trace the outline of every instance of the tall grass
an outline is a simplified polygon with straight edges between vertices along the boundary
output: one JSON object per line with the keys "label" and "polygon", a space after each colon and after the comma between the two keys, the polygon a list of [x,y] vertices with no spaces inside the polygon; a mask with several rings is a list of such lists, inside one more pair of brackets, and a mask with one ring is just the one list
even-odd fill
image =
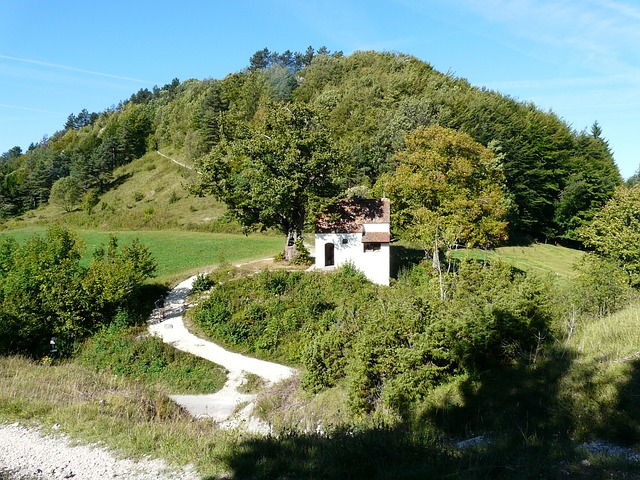
{"label": "tall grass", "polygon": [[575,333],[568,343],[569,347],[579,356],[603,362],[629,362],[640,358],[640,304],[635,303],[611,315],[603,317],[597,317],[585,320],[576,327]]}
{"label": "tall grass", "polygon": [[201,474],[219,477],[227,470],[220,458],[229,454],[227,448],[234,443],[233,435],[220,430],[211,422],[205,420],[194,422],[191,416],[168,399],[166,392],[155,390],[141,382],[106,372],[96,372],[73,361],[45,366],[21,357],[0,357],[0,418],[4,421],[19,421],[25,424],[36,423],[48,428],[57,423],[60,432],[88,442],[97,442],[127,455],[138,457],[149,455],[162,458],[176,465],[194,464]]}

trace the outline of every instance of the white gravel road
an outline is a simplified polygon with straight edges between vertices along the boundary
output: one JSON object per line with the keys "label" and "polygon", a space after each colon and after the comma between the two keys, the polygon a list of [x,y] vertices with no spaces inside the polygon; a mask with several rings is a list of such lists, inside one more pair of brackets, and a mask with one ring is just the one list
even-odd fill
{"label": "white gravel road", "polygon": [[0,426],[0,478],[21,479],[64,479],[87,480],[119,479],[136,480],[173,480],[178,479],[195,480],[200,477],[191,469],[174,470],[169,468],[162,460],[147,460],[135,461],[127,459],[118,459],[106,449],[88,445],[73,445],[67,437],[41,435],[41,432],[15,424]]}
{"label": "white gravel road", "polygon": [[[60,479],[91,480],[114,478],[137,480],[148,480],[198,479],[198,475],[190,469],[170,470],[162,460],[142,460],[118,459],[106,449],[93,446],[73,445],[68,438],[60,435],[44,436],[39,431],[13,424],[0,426],[0,479]],[[182,320],[186,299],[196,277],[191,277],[180,284],[170,292],[165,301],[164,316],[160,310],[154,312],[149,327],[150,332],[179,349],[201,357],[223,366],[228,372],[228,380],[221,390],[211,395],[173,395],[173,399],[196,417],[208,417],[217,421],[222,428],[240,428],[254,432],[265,433],[270,432],[270,426],[252,416],[254,396],[237,392],[238,388],[245,380],[245,373],[249,372],[261,377],[271,384],[290,377],[297,372],[288,367],[243,356],[226,350],[210,342],[198,338],[187,331]]]}
{"label": "white gravel road", "polygon": [[198,338],[187,330],[183,322],[182,315],[185,309],[185,301],[196,277],[194,276],[177,285],[167,296],[163,313],[161,310],[154,311],[149,331],[177,349],[190,353],[222,366],[229,372],[227,382],[221,390],[212,395],[172,395],[172,399],[185,408],[195,417],[207,417],[218,421],[223,428],[232,428],[239,427],[257,433],[269,434],[270,426],[251,416],[254,395],[239,393],[238,388],[245,380],[245,373],[251,373],[260,377],[270,384],[289,378],[295,374],[295,370],[282,365],[244,356],[227,350],[209,341]]}

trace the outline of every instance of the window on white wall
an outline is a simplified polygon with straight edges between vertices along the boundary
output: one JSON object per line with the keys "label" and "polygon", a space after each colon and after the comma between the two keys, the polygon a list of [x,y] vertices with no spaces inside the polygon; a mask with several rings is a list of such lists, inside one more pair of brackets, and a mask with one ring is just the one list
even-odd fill
{"label": "window on white wall", "polygon": [[377,242],[372,242],[368,243],[364,243],[364,252],[367,252],[380,251],[381,247],[381,243]]}

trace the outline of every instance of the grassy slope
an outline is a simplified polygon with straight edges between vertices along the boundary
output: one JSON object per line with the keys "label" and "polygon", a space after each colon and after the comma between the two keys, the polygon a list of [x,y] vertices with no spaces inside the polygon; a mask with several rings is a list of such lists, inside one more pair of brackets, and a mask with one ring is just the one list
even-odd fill
{"label": "grassy slope", "polygon": [[47,205],[35,211],[29,212],[19,219],[9,220],[4,227],[11,229],[47,225],[51,223],[60,223],[78,228],[108,230],[149,230],[186,228],[192,230],[210,231],[217,220],[224,214],[225,206],[211,197],[197,197],[189,194],[188,187],[195,179],[195,173],[177,165],[155,153],[148,153],[143,157],[117,169],[113,176],[112,188],[101,197],[100,201],[90,216],[79,209],[68,214],[57,207]]}
{"label": "grassy slope", "polygon": [[575,276],[574,265],[581,259],[583,252],[555,245],[545,244],[534,244],[530,246],[500,247],[494,250],[488,251],[475,250],[467,251],[463,250],[456,253],[456,256],[462,258],[466,257],[491,260],[498,259],[514,266],[528,272],[537,272],[552,273],[560,277],[569,278]]}

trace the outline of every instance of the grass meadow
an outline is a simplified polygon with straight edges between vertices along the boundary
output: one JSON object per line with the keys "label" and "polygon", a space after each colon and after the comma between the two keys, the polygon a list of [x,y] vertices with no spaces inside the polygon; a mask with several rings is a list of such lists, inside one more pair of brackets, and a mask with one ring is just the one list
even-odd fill
{"label": "grass meadow", "polygon": [[[88,262],[93,251],[101,244],[106,244],[111,235],[115,236],[121,245],[129,242],[134,238],[138,238],[143,244],[147,245],[159,265],[153,282],[170,284],[194,274],[206,271],[223,262],[237,263],[249,260],[271,257],[284,247],[284,238],[277,235],[269,235],[255,234],[247,236],[243,235],[170,230],[150,231],[112,231],[80,230],[76,231],[86,244],[86,252],[83,261]],[[43,234],[47,228],[42,226],[0,232],[0,240],[4,236],[11,236],[20,242],[35,234]]]}

